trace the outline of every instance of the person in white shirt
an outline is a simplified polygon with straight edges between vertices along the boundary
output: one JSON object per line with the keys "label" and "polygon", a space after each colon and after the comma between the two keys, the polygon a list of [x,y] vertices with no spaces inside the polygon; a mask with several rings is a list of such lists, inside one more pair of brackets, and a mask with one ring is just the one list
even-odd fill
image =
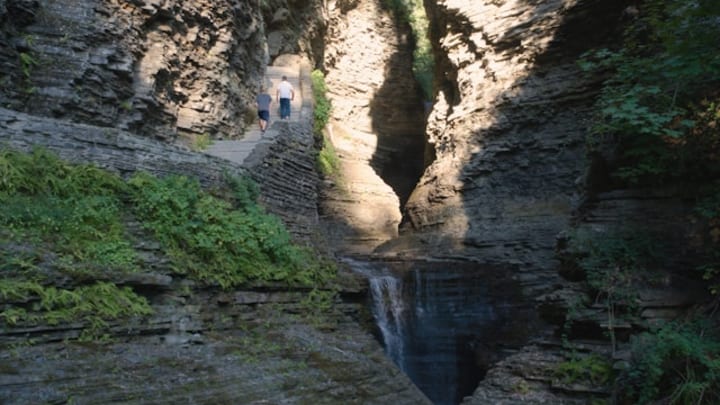
{"label": "person in white shirt", "polygon": [[294,99],[294,95],[295,95],[293,86],[287,80],[287,76],[282,76],[282,80],[279,84],[277,88],[276,97],[279,103],[280,107],[280,119],[288,119],[290,116],[290,102]]}

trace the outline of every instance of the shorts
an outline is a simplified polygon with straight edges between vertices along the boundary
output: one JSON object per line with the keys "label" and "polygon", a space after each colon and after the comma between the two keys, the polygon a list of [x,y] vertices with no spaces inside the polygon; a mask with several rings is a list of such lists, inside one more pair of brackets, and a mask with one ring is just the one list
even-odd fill
{"label": "shorts", "polygon": [[259,110],[258,112],[258,116],[261,120],[268,121],[269,121],[269,117],[270,115],[268,110]]}

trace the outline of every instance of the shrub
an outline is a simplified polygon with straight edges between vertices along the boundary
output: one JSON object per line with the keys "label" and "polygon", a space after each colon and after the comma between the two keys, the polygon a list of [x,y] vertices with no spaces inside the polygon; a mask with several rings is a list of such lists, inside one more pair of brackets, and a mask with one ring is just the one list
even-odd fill
{"label": "shrub", "polygon": [[708,118],[718,99],[717,87],[720,82],[720,26],[716,23],[720,15],[720,3],[713,0],[686,1],[682,0],[646,0],[641,3],[639,16],[626,31],[623,46],[617,50],[602,49],[587,53],[580,61],[581,67],[594,73],[609,72],[596,107],[597,113],[592,132],[597,136],[610,135],[618,137],[620,157],[615,177],[630,184],[662,184],[669,179],[691,176],[697,178],[706,177],[709,169],[716,174],[720,172],[717,160],[717,132]]}
{"label": "shrub", "polygon": [[618,318],[633,315],[638,292],[638,287],[644,283],[654,281],[653,276],[649,271],[659,258],[660,243],[654,239],[642,233],[630,231],[624,231],[611,234],[578,231],[570,240],[569,247],[570,254],[574,255],[580,268],[584,272],[588,284],[595,294],[595,301],[603,303],[606,308],[608,320],[608,332],[614,352],[616,346],[615,335],[615,327]]}
{"label": "shrub", "polygon": [[323,131],[329,120],[331,109],[331,104],[326,95],[327,89],[322,72],[316,70],[312,72],[313,90],[315,101],[315,107],[314,114],[315,118],[314,125],[314,132],[316,140],[320,143],[320,151],[317,158],[317,165],[320,172],[327,177],[335,177],[340,175],[340,163],[333,145],[324,135]]}
{"label": "shrub", "polygon": [[202,191],[197,180],[175,175],[160,180],[145,173],[137,173],[129,182],[135,213],[162,244],[172,259],[174,271],[210,283],[216,283],[226,289],[247,282],[279,281],[310,286],[326,280],[331,276],[333,271],[320,264],[311,252],[292,243],[290,236],[279,219],[264,212],[259,205],[247,199],[256,192],[247,181],[239,180],[230,181],[236,188],[235,193],[243,203],[239,209],[227,202]]}
{"label": "shrub", "polygon": [[581,356],[576,354],[570,359],[557,365],[554,371],[555,377],[564,383],[571,384],[578,382],[589,383],[598,386],[605,385],[611,380],[613,372],[611,362],[607,359],[595,354],[591,355]]}
{"label": "shrub", "polygon": [[322,137],[322,132],[329,120],[331,111],[331,103],[326,95],[327,89],[323,73],[319,70],[315,70],[311,73],[312,87],[315,104],[314,107],[314,132],[316,139]]}
{"label": "shrub", "polygon": [[197,135],[192,138],[191,149],[196,152],[205,150],[212,145],[213,141],[209,134],[203,133],[204,134]]}
{"label": "shrub", "polygon": [[340,175],[340,161],[332,143],[328,139],[323,139],[323,146],[318,156],[318,166],[321,173],[327,177],[336,177]]}
{"label": "shrub", "polygon": [[658,402],[676,404],[720,404],[720,342],[717,329],[710,328],[708,324],[699,322],[671,323],[655,332],[644,333],[632,340],[632,360],[626,376],[620,380],[622,392],[626,392],[630,399],[636,403],[653,403]]}

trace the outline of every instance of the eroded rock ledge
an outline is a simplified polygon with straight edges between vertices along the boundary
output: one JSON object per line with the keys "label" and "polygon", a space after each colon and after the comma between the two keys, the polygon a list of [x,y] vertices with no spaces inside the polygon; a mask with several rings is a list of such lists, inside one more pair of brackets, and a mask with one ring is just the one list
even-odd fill
{"label": "eroded rock ledge", "polygon": [[[149,318],[110,323],[111,343],[90,346],[72,343],[87,325],[77,324],[43,325],[31,327],[3,327],[0,331],[0,344],[7,349],[0,352],[0,402],[11,404],[77,401],[81,403],[101,403],[124,400],[158,403],[235,403],[241,398],[244,403],[385,403],[414,404],[428,403],[425,397],[383,354],[380,345],[356,321],[364,316],[361,304],[338,304],[333,313],[307,318],[308,305],[302,303],[309,291],[270,285],[247,286],[229,292],[210,286],[201,286],[174,274],[156,244],[143,242],[136,247],[143,261],[141,273],[129,276],[107,274],[107,281],[120,286],[131,286],[148,299],[155,313]],[[256,157],[257,165],[250,171],[223,160],[115,129],[73,123],[0,109],[0,144],[24,151],[41,145],[69,161],[97,165],[126,175],[141,169],[157,175],[182,174],[198,177],[207,187],[222,181],[223,173],[250,174],[259,181],[268,210],[282,216],[298,240],[309,243],[317,224],[313,141],[309,122],[284,126],[278,142]],[[364,287],[349,277],[339,286],[343,293],[361,295]]]}
{"label": "eroded rock ledge", "polygon": [[178,1],[146,1],[84,0],[70,3],[56,0],[42,1],[9,0],[0,4],[2,56],[0,71],[3,77],[1,103],[6,107],[35,114],[101,126],[115,127],[168,141],[176,141],[180,135],[191,136],[205,134],[235,137],[242,134],[254,86],[262,76],[266,61],[264,27],[259,9],[241,1],[222,2],[202,1],[189,4]]}
{"label": "eroded rock ledge", "polygon": [[[82,0],[78,2],[19,0],[0,1],[0,146],[27,151],[40,145],[70,162],[94,164],[126,176],[140,169],[158,175],[178,174],[197,177],[208,188],[221,182],[225,173],[250,176],[260,184],[262,201],[269,211],[281,217],[299,242],[323,245],[317,230],[317,177],[311,123],[280,125],[283,134],[246,168],[192,150],[194,137],[238,138],[254,115],[253,96],[268,61],[281,53],[303,52],[307,56],[321,53],[322,5],[320,1],[213,2]],[[12,327],[4,324],[0,332],[0,401],[7,404],[130,401],[160,403],[379,403],[422,404],[428,400],[383,354],[380,346],[356,321],[367,317],[360,303],[338,303],[333,313],[308,318],[307,291],[272,285],[249,286],[229,292],[210,286],[200,286],[172,272],[156,244],[145,240],[136,247],[143,261],[142,272],[131,275],[106,274],[106,281],[133,288],[150,301],[155,313],[150,317],[109,323],[109,343],[81,345],[74,343],[86,325],[79,323]],[[339,282],[342,293],[360,297],[365,286],[348,277]]]}

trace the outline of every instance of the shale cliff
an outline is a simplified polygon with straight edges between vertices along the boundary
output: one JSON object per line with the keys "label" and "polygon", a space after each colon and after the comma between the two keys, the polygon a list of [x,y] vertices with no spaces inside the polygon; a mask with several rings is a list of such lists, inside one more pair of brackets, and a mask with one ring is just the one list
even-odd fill
{"label": "shale cliff", "polygon": [[580,53],[612,37],[622,10],[620,2],[562,0],[546,2],[507,1],[477,2],[448,0],[428,3],[429,18],[437,57],[437,94],[434,107],[428,121],[428,138],[436,158],[427,169],[406,206],[407,228],[433,235],[433,244],[439,242],[446,248],[491,261],[514,262],[521,266],[552,267],[555,234],[568,225],[573,208],[578,205],[585,168],[584,143],[587,121],[597,83],[580,73],[575,61]]}
{"label": "shale cliff", "polygon": [[[180,175],[198,179],[205,189],[214,190],[229,176],[249,176],[258,182],[265,209],[283,219],[299,244],[318,243],[315,153],[310,120],[277,125],[278,137],[245,167],[202,153],[202,144],[216,139],[238,139],[255,117],[254,95],[267,66],[282,54],[296,54],[309,61],[322,54],[323,4],[315,1],[219,2],[149,1],[63,1],[1,0],[0,5],[0,150],[28,152],[39,145],[68,162],[94,165],[126,177],[141,170],[157,176]],[[356,321],[367,317],[360,301],[364,287],[350,278],[337,280],[332,289],[354,298],[348,304],[334,300],[329,312],[312,316],[308,311],[309,290],[266,282],[229,289],[188,279],[175,271],[162,247],[134,220],[126,216],[124,225],[139,258],[140,270],[126,275],[102,267],[82,276],[58,264],[55,257],[36,252],[45,248],[17,240],[5,229],[0,230],[3,282],[23,276],[22,269],[11,263],[13,255],[36,254],[43,257],[32,267],[41,289],[75,291],[93,283],[132,292],[150,305],[144,316],[107,320],[102,338],[85,344],[77,341],[90,326],[83,318],[51,322],[10,318],[12,309],[42,310],[36,293],[4,289],[0,296],[3,319],[0,325],[0,402],[11,404],[50,403],[312,403],[428,403],[424,395],[384,356],[378,342]],[[292,189],[296,198],[290,198],[281,191]]]}
{"label": "shale cliff", "polygon": [[195,136],[238,138],[254,118],[254,97],[266,66],[281,53],[302,53],[311,57],[322,50],[312,48],[323,32],[319,2],[294,2],[291,7],[285,1],[263,2],[265,6],[241,1],[219,2],[143,1],[113,1],[87,0],[71,2],[61,1],[5,0],[0,3],[0,73],[2,90],[0,102],[4,107],[32,114],[106,127],[113,127],[164,140],[191,143]]}
{"label": "shale cliff", "polygon": [[380,244],[396,236],[401,218],[400,207],[407,199],[423,169],[424,127],[424,111],[419,87],[412,73],[412,38],[410,27],[378,1],[330,2],[328,10],[329,19],[323,63],[329,95],[333,108],[327,130],[329,139],[335,147],[340,163],[340,178],[324,190],[320,214],[330,222],[326,232],[338,235],[337,250],[342,251],[367,253]]}
{"label": "shale cliff", "polygon": [[258,82],[267,60],[262,17],[258,8],[242,2],[228,3],[201,2],[185,5],[181,2],[62,1],[10,1],[2,3],[2,105],[32,114],[102,126],[116,127],[160,139],[175,141],[181,136],[205,135],[238,137],[243,132],[254,83]]}
{"label": "shale cliff", "polygon": [[[707,301],[709,293],[694,270],[701,255],[698,230],[703,222],[692,209],[693,186],[675,184],[639,189],[609,180],[608,173],[617,158],[617,146],[610,137],[590,158],[586,149],[596,100],[604,77],[600,74],[589,75],[581,71],[577,61],[585,51],[606,47],[613,48],[622,42],[622,32],[639,11],[620,1],[572,0],[544,1],[483,1],[443,0],[426,3],[436,54],[436,99],[427,124],[427,134],[434,157],[407,202],[401,237],[379,248],[380,252],[393,255],[419,255],[463,257],[470,260],[510,265],[530,296],[535,298],[544,317],[555,324],[544,337],[542,331],[528,346],[498,364],[464,403],[584,403],[590,398],[608,398],[611,388],[597,382],[570,383],[558,377],[561,367],[578,360],[564,349],[587,356],[601,355],[620,373],[628,365],[630,336],[672,319],[682,319],[687,309]],[[568,255],[568,235],[592,234],[600,238],[634,229],[663,242],[650,269],[654,282],[631,282],[634,300],[622,304],[636,309],[638,315],[616,320],[610,292],[589,283],[578,267],[578,251]],[[602,269],[608,274],[604,288],[617,288],[613,269]]]}
{"label": "shale cliff", "polygon": [[[138,171],[196,177],[208,190],[218,186],[226,175],[247,175],[259,182],[264,208],[282,219],[298,242],[342,254],[372,254],[374,259],[451,260],[486,264],[513,277],[549,325],[537,329],[529,342],[475,350],[475,362],[491,367],[466,404],[584,403],[611,398],[608,385],[569,383],[558,378],[558,366],[577,355],[602,355],[618,366],[627,361],[628,336],[654,322],[676,316],[707,295],[701,285],[672,271],[693,266],[691,206],[677,185],[643,190],[621,188],[606,179],[605,166],[613,164],[612,140],[591,157],[586,154],[588,127],[603,77],[581,73],[576,61],[583,52],[617,42],[629,15],[622,0],[424,0],[436,64],[433,105],[427,112],[412,73],[410,28],[378,0],[181,1],[177,0],[0,0],[0,148],[27,151],[40,144],[71,163],[92,163],[126,177]],[[367,286],[347,274],[323,292],[341,291],[328,313],[307,317],[309,290],[267,283],[226,290],[175,274],[159,246],[128,221],[144,266],[139,275],[106,275],[102,280],[139,293],[153,307],[152,317],[109,322],[107,343],[75,344],[86,325],[78,322],[32,325],[0,324],[0,403],[206,403],[421,404],[429,401],[385,356],[362,322],[372,323],[364,306]],[[241,166],[201,153],[203,142],[241,138],[255,118],[254,95],[268,65],[301,58],[324,72],[333,106],[327,135],[338,151],[343,177],[321,181],[315,167],[316,148],[311,120],[275,126],[282,135],[249,165]],[[671,242],[657,271],[659,282],[638,296],[639,319],[617,323],[608,307],[595,299],[567,246],[569,233],[619,229],[628,224],[642,226]],[[22,271],[4,258],[25,250],[0,229],[1,270]],[[58,267],[40,254],[41,267],[68,287],[83,286],[87,279],[57,275]],[[33,307],[40,299],[4,295],[0,308]]]}

